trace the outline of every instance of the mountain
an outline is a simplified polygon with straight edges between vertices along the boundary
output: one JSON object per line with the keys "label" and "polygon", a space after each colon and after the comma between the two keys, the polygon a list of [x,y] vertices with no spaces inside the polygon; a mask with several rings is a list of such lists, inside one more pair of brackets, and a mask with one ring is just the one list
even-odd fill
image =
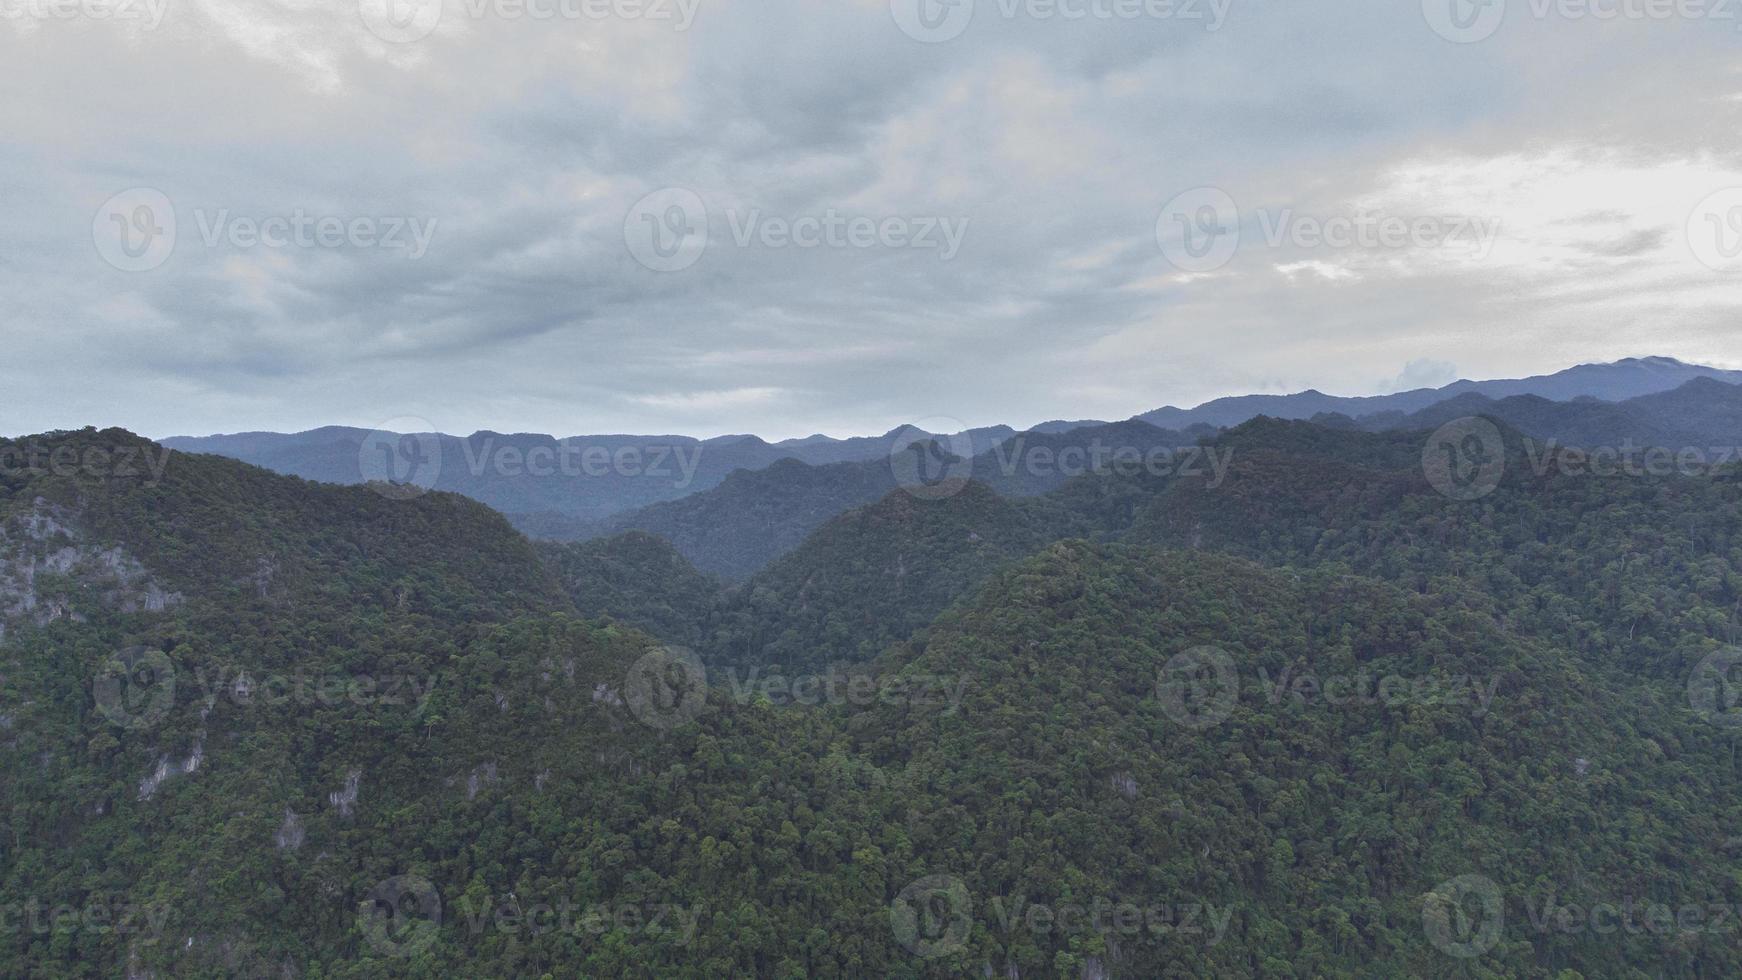
{"label": "mountain", "polygon": [[[1258,418],[1319,419],[1328,426],[1346,426],[1339,414],[1370,428],[1425,424],[1429,416],[1411,417],[1458,397],[1460,410],[1476,406],[1475,398],[1535,397],[1539,402],[1495,409],[1501,416],[1515,408],[1526,431],[1536,419],[1582,438],[1618,430],[1618,421],[1562,419],[1547,402],[1620,401],[1670,392],[1693,380],[1742,384],[1742,373],[1687,364],[1669,358],[1651,357],[1580,366],[1550,375],[1515,380],[1471,381],[1389,395],[1347,398],[1310,391],[1292,395],[1255,395],[1215,400],[1193,409],[1161,408],[1124,423],[1052,421],[1021,433],[1001,425],[941,436],[904,426],[878,437],[836,439],[820,434],[772,443],[748,434],[702,440],[681,436],[602,435],[566,437],[481,431],[465,437],[328,427],[290,435],[263,432],[165,439],[163,444],[179,451],[225,455],[286,474],[348,485],[378,479],[464,494],[505,513],[525,534],[555,540],[580,540],[637,528],[669,536],[704,572],[739,579],[788,550],[826,518],[876,499],[891,486],[873,472],[910,445],[936,439],[952,455],[974,460],[973,477],[1008,493],[1045,493],[1069,481],[1058,465],[1028,466],[1036,456],[1020,454],[981,459],[1021,435],[1044,460],[1047,439],[1062,440],[1056,449],[1087,444],[1081,433],[1103,433],[1118,445],[1153,446],[1156,436],[1120,433],[1120,427],[1150,425],[1175,434],[1178,446],[1190,446],[1214,431]],[[785,459],[817,467],[858,463],[862,471],[804,478],[810,490],[826,487],[812,504],[803,489],[774,510],[796,514],[791,523],[767,516],[760,504],[701,503],[691,508],[658,508],[722,486],[737,471],[761,471]],[[1654,415],[1643,402],[1634,429],[1658,444],[1680,443],[1684,433],[1709,431]],[[742,499],[787,493],[765,484],[727,488],[723,496]],[[708,544],[714,530],[698,523],[718,517],[727,539]],[[1669,408],[1664,411],[1699,411],[1698,404]],[[797,476],[790,467],[776,476]]]}
{"label": "mountain", "polygon": [[730,581],[740,581],[797,547],[810,533],[841,513],[876,501],[898,488],[911,485],[926,494],[925,479],[971,480],[1012,496],[1031,496],[1050,492],[1087,473],[1122,470],[1168,472],[1180,468],[1209,470],[1214,460],[1197,452],[1197,442],[1214,433],[1206,427],[1177,433],[1134,420],[1055,433],[1030,432],[1013,435],[969,460],[952,454],[945,443],[916,444],[905,457],[812,467],[791,459],[757,471],[737,471],[712,490],[619,515],[595,525],[563,524],[540,517],[515,519],[515,524],[528,534],[582,538],[634,529],[661,535],[701,570]]}
{"label": "mountain", "polygon": [[[1530,464],[1522,433],[1494,420],[1492,486],[1448,494],[1427,432],[1356,432],[1265,418],[1219,436],[1219,468],[1085,472],[1042,497],[1010,498],[968,481],[895,494],[833,521],[706,614],[704,642],[732,634],[727,608],[768,614],[736,661],[696,662],[622,621],[649,608],[677,627],[704,607],[639,592],[700,593],[704,582],[649,537],[534,548],[488,508],[453,494],[314,484],[215,456],[172,453],[116,429],[0,442],[0,794],[0,891],[7,895],[0,971],[9,976],[1317,976],[1737,976],[1742,954],[1716,915],[1742,901],[1733,863],[1742,792],[1722,658],[1742,632],[1742,483],[1733,472],[1605,477]],[[1584,911],[1610,907],[1639,927],[1599,931]],[[564,586],[616,621],[584,619]],[[837,672],[828,643],[859,662]]]}
{"label": "mountain", "polygon": [[813,466],[789,458],[758,470],[737,470],[711,490],[621,514],[590,529],[593,534],[636,530],[659,535],[701,571],[729,580],[740,580],[797,546],[816,528],[838,514],[881,497],[897,485],[887,459]]}
{"label": "mountain", "polygon": [[[1681,944],[1663,936],[1615,941],[1557,925],[1560,906],[1615,902],[1654,882],[1656,902],[1676,907],[1732,901],[1738,887],[1728,869],[1675,860],[1673,854],[1721,852],[1727,803],[1706,795],[1737,782],[1717,728],[1671,706],[1675,687],[1592,675],[1584,661],[1465,607],[1456,595],[1417,594],[1337,569],[1271,571],[1213,554],[1101,548],[1064,542],[1015,567],[933,624],[922,648],[890,654],[897,676],[955,679],[966,693],[954,712],[889,706],[862,726],[869,757],[884,769],[923,773],[927,792],[909,832],[922,850],[936,842],[960,855],[942,868],[976,904],[957,964],[1001,975],[1134,976],[1460,976],[1558,977],[1723,971],[1739,954],[1715,934]],[[1091,896],[1166,895],[1169,912],[1226,918],[1189,940],[1178,931],[1097,935],[1059,958],[1041,935],[1000,932],[998,916],[1016,896],[1049,909]],[[1640,813],[1668,814],[1643,850],[1617,824]],[[1470,941],[1491,924],[1493,943]]]}
{"label": "mountain", "polygon": [[1064,533],[1043,501],[1009,500],[978,482],[968,481],[950,495],[930,501],[896,489],[874,504],[837,516],[808,537],[800,547],[752,577],[724,606],[703,654],[710,667],[763,668],[802,673],[818,671],[835,662],[867,663],[890,644],[906,638],[1005,563],[1026,556]]}
{"label": "mountain", "polygon": [[1190,409],[1166,407],[1136,416],[1161,427],[1184,428],[1197,424],[1228,428],[1261,416],[1293,420],[1309,419],[1321,415],[1342,415],[1354,418],[1392,412],[1410,415],[1453,397],[1475,393],[1495,400],[1528,395],[1553,401],[1569,401],[1580,398],[1617,401],[1669,391],[1698,378],[1715,379],[1733,385],[1742,384],[1742,372],[1687,364],[1668,357],[1627,358],[1613,363],[1581,365],[1551,374],[1520,379],[1479,381],[1461,380],[1437,389],[1418,389],[1386,395],[1349,397],[1333,396],[1312,390],[1290,395],[1251,395],[1217,399]]}
{"label": "mountain", "polygon": [[1542,440],[1583,447],[1657,447],[1705,451],[1733,445],[1742,429],[1742,386],[1707,378],[1698,378],[1673,390],[1614,402],[1583,398],[1558,403],[1535,395],[1517,395],[1495,400],[1472,391],[1411,414],[1391,412],[1365,416],[1357,420],[1318,418],[1340,428],[1430,430],[1465,417],[1481,415],[1503,420],[1510,426]]}
{"label": "mountain", "polygon": [[577,612],[587,618],[619,621],[671,643],[692,646],[701,642],[720,589],[714,580],[698,571],[666,540],[645,532],[634,531],[577,543],[538,542],[539,553],[557,577]]}
{"label": "mountain", "polygon": [[[562,533],[565,528],[583,527],[620,512],[686,496],[718,485],[734,471],[760,469],[791,458],[815,465],[886,458],[897,445],[935,437],[907,426],[882,436],[837,440],[819,437],[774,445],[754,436],[725,436],[704,440],[680,436],[597,435],[558,439],[549,435],[478,432],[464,438],[438,433],[403,433],[328,426],[292,435],[260,433],[165,439],[162,445],[183,452],[225,455],[285,474],[342,485],[387,480],[467,495],[508,515],[525,515]],[[981,453],[1014,433],[1005,426],[968,430],[948,437],[953,443]]]}

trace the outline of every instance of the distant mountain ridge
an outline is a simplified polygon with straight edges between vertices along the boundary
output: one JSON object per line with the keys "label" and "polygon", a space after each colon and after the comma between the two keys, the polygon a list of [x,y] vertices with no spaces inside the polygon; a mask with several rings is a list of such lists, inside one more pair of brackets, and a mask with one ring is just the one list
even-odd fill
{"label": "distant mountain ridge", "polygon": [[1493,399],[1531,395],[1553,401],[1571,401],[1580,397],[1616,402],[1675,389],[1695,379],[1711,379],[1734,385],[1742,383],[1742,372],[1689,364],[1667,357],[1628,358],[1608,364],[1583,364],[1556,373],[1525,378],[1481,381],[1460,380],[1439,388],[1423,388],[1386,395],[1343,397],[1312,390],[1288,395],[1249,395],[1217,399],[1190,409],[1163,407],[1136,417],[1162,427],[1183,428],[1197,423],[1230,428],[1262,415],[1289,420],[1306,420],[1318,415],[1338,414],[1356,418],[1392,412],[1408,415],[1456,397],[1474,393]]}
{"label": "distant mountain ridge", "polygon": [[751,435],[727,435],[704,440],[686,436],[596,435],[559,438],[542,434],[481,431],[462,437],[441,433],[400,433],[331,426],[293,434],[262,432],[164,439],[161,444],[177,451],[225,456],[281,473],[327,483],[360,484],[387,476],[376,454],[396,444],[415,449],[420,458],[413,482],[430,489],[461,493],[509,515],[555,515],[583,522],[599,521],[618,513],[712,489],[738,470],[760,470],[784,459],[816,466],[884,458],[897,442],[915,442],[942,436],[979,454],[1015,434],[1008,426],[996,426],[943,435],[905,426],[882,436],[820,441],[814,438],[773,444]]}
{"label": "distant mountain ridge", "polygon": [[[939,436],[956,456],[981,457],[1022,437],[1039,446],[1052,439],[1075,444],[1088,432],[1118,433],[1120,444],[1151,444],[1155,428],[1182,434],[1181,446],[1261,416],[1287,420],[1320,420],[1327,426],[1368,429],[1428,427],[1462,415],[1494,413],[1534,436],[1574,443],[1632,438],[1660,444],[1716,439],[1742,426],[1742,394],[1722,390],[1742,383],[1742,372],[1690,364],[1668,357],[1645,357],[1576,367],[1530,378],[1468,381],[1386,395],[1343,397],[1312,390],[1288,395],[1248,395],[1213,400],[1191,409],[1161,408],[1119,423],[1054,420],[1022,433],[1003,425],[938,435],[907,425],[880,436],[839,439],[820,434],[773,443],[743,433],[698,440],[689,436],[601,435],[557,437],[533,433],[405,434],[430,445],[440,467],[427,485],[471,497],[509,515],[517,527],[532,536],[573,540],[635,528],[665,534],[705,571],[734,578],[752,571],[843,510],[875,500],[894,485],[888,459],[903,445]],[[331,425],[295,434],[260,432],[164,439],[161,444],[177,450],[228,456],[281,473],[329,483],[357,484],[379,476],[366,471],[384,433]],[[731,543],[730,554],[709,555],[680,541],[685,524],[702,534],[716,518],[696,495],[722,487],[741,470],[741,489],[770,493],[759,512],[788,496],[803,516],[797,525],[769,517],[764,542]],[[994,472],[976,459],[974,476],[1004,493],[1048,493],[1063,481]],[[840,470],[804,476],[810,491],[774,486],[800,477],[799,465]],[[568,469],[538,473],[532,464],[567,452]],[[768,469],[783,461],[794,465],[772,472]],[[1710,387],[1681,391],[1695,381]]]}

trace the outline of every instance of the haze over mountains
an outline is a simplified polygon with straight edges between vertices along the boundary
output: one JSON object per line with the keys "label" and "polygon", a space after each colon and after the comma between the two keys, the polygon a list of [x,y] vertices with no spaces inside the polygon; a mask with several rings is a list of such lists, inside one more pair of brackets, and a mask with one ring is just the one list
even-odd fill
{"label": "haze over mountains", "polygon": [[[1052,422],[1020,434],[1006,425],[935,436],[910,426],[882,436],[835,440],[821,435],[771,444],[752,436],[690,437],[502,435],[388,434],[333,426],[297,434],[258,433],[164,440],[173,449],[230,456],[286,474],[338,484],[391,478],[470,496],[502,511],[519,530],[535,538],[574,542],[640,529],[664,538],[701,571],[733,582],[751,576],[839,513],[873,502],[902,483],[901,470],[947,469],[952,459],[963,460],[960,473],[1007,495],[1028,496],[1054,491],[1116,449],[1143,456],[1164,453],[1178,466],[1212,465],[1215,457],[1187,457],[1209,435],[1261,416],[1371,431],[1433,429],[1460,417],[1486,414],[1538,439],[1571,445],[1718,446],[1742,441],[1742,372],[1692,365],[1663,356],[1574,367],[1551,375],[1509,380],[1470,381],[1388,395],[1346,398],[1311,392],[1220,399],[1192,409],[1163,408],[1121,423]],[[933,445],[905,459],[898,451]]]}
{"label": "haze over mountains", "polygon": [[[1742,468],[1596,479],[1589,471],[1532,465],[1532,438],[1500,418],[1478,455],[1459,437],[1262,418],[1204,437],[1199,460],[1054,473],[989,486],[932,442],[908,447],[955,474],[840,512],[736,586],[721,587],[654,534],[531,545],[491,509],[455,494],[316,484],[210,454],[170,453],[159,468],[119,465],[162,450],[119,429],[0,440],[0,786],[0,880],[14,924],[42,908],[74,908],[76,924],[0,932],[0,973],[9,976],[646,976],[1179,978],[1738,976],[1742,953],[1725,923],[1742,904],[1736,866],[1742,787],[1733,681],[1742,610]],[[1645,404],[1664,425],[1729,389],[1699,380]],[[1431,464],[1445,448],[1489,480],[1479,495],[1448,494]],[[1572,908],[1636,909],[1633,931],[1568,926]],[[1056,461],[1097,426],[1036,440]],[[1129,929],[1075,909],[1133,909]],[[1134,421],[1107,433],[1127,440],[1162,431]],[[89,929],[92,908],[128,929]]]}

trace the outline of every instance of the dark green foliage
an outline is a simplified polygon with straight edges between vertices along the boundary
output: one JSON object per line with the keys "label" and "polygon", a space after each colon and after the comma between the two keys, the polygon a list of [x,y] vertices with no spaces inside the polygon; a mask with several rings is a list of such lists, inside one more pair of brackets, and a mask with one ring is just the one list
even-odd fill
{"label": "dark green foliage", "polygon": [[[1738,733],[1691,710],[1687,683],[1697,661],[1735,638],[1742,588],[1742,488],[1731,476],[1599,478],[1533,470],[1510,431],[1508,474],[1491,496],[1463,503],[1436,494],[1420,468],[1425,434],[1372,434],[1262,421],[1228,433],[1226,476],[1083,476],[1041,497],[1012,501],[974,482],[936,501],[897,492],[836,519],[741,588],[722,597],[660,541],[640,535],[535,550],[492,512],[462,498],[319,486],[212,457],[174,456],[160,479],[0,470],[0,561],[35,561],[30,595],[61,614],[17,613],[0,595],[0,906],[134,904],[161,911],[161,934],[19,926],[0,931],[0,976],[479,976],[840,977],[1021,976],[1490,977],[1697,977],[1742,975],[1738,933],[1538,929],[1541,906],[1649,901],[1705,908],[1742,903]],[[1491,880],[1505,900],[1505,926],[1491,950],[1457,959],[1429,941],[1423,897],[1461,874]],[[889,909],[907,886],[934,875],[956,881],[974,903],[959,951],[922,959],[900,943]],[[1099,900],[1226,916],[1224,935],[1175,929],[1123,933],[1002,921],[1016,901],[1063,907]],[[716,683],[694,716],[648,715],[635,682],[655,641],[629,624],[698,646]],[[357,911],[379,885],[402,875],[426,881],[442,901],[442,926],[404,957],[370,939]],[[116,652],[170,665],[175,692],[148,724],[120,725],[98,682]],[[741,683],[745,669],[815,670],[853,660],[877,694],[802,706]],[[1226,652],[1239,685],[1224,717],[1186,725],[1170,664],[1208,646]],[[1298,678],[1468,679],[1492,699],[1417,696],[1338,703]],[[566,905],[693,916],[693,936],[626,920],[553,931],[513,915]],[[177,599],[158,612],[124,607],[143,580],[99,575],[113,547]],[[91,430],[40,437],[50,445],[144,448],[135,436]],[[44,514],[65,527],[30,538],[19,523]],[[167,759],[171,775],[145,794],[140,783]],[[356,772],[356,802],[334,801]]]}
{"label": "dark green foliage", "polygon": [[645,532],[631,531],[611,537],[566,544],[539,542],[539,553],[555,572],[580,616],[618,620],[669,642],[691,646],[701,643],[714,605],[719,599],[719,585],[696,569],[665,540]]}

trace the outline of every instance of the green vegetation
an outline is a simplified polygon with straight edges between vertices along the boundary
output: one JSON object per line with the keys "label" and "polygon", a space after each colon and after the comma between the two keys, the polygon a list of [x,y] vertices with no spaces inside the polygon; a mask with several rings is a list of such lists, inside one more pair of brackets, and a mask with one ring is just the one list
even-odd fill
{"label": "green vegetation", "polygon": [[[1086,475],[1040,496],[1011,500],[974,481],[934,501],[898,491],[835,519],[741,586],[723,591],[649,534],[534,548],[492,511],[457,496],[307,483],[218,458],[176,454],[157,477],[105,467],[0,471],[0,972],[7,976],[774,976],[1706,977],[1742,974],[1736,907],[1742,903],[1740,730],[1695,710],[1688,687],[1702,660],[1735,640],[1742,599],[1742,483],[1729,475],[1610,478],[1534,468],[1510,429],[1505,479],[1480,500],[1447,500],[1422,475],[1423,434],[1369,433],[1260,419],[1221,437],[1233,463],[1223,475]],[[1703,912],[1700,926],[1603,930],[1587,913],[1623,903]],[[1492,888],[1504,921],[1480,940],[1481,910],[1450,913],[1429,896],[1470,880]],[[85,431],[36,438],[76,457],[153,449],[128,433]],[[714,686],[698,689],[653,637],[696,649]],[[408,891],[426,900],[391,920],[361,913]],[[1135,929],[1069,913],[1100,906],[1134,916]],[[129,929],[104,928],[90,910],[128,913]]]}

